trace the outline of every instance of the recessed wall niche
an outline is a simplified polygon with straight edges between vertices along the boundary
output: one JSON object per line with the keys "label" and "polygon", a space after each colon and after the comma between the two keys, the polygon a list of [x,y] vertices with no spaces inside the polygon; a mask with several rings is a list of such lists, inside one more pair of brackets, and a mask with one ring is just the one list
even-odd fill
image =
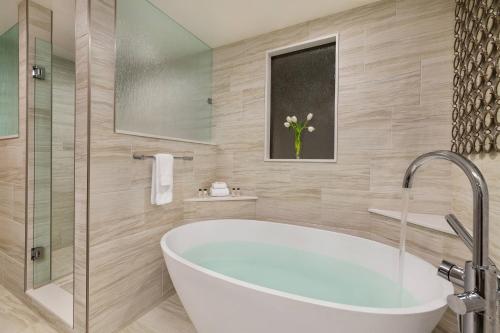
{"label": "recessed wall niche", "polygon": [[337,123],[338,67],[338,35],[335,34],[268,51],[266,55],[266,132],[265,161],[272,161],[335,162],[337,158]]}
{"label": "recessed wall niche", "polygon": [[500,54],[499,50],[500,42],[499,0],[457,0],[455,9],[454,74],[453,82],[454,90],[453,94],[452,133],[452,140],[451,151],[464,155],[483,153],[500,152]]}

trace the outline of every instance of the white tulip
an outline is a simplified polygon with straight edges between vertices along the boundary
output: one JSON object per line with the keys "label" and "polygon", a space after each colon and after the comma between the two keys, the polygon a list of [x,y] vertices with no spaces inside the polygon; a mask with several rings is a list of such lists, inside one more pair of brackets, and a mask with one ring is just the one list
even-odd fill
{"label": "white tulip", "polygon": [[312,132],[316,129],[312,126],[310,126],[307,128],[309,132]]}
{"label": "white tulip", "polygon": [[289,122],[285,122],[284,125],[287,129],[288,128],[290,127],[290,123]]}
{"label": "white tulip", "polygon": [[297,117],[296,116],[292,116],[291,118],[291,122],[296,123],[297,121]]}
{"label": "white tulip", "polygon": [[288,117],[287,115],[286,120],[288,123],[292,122],[292,119],[289,115]]}
{"label": "white tulip", "polygon": [[307,116],[307,120],[309,121],[313,118],[313,114],[311,113],[310,112]]}

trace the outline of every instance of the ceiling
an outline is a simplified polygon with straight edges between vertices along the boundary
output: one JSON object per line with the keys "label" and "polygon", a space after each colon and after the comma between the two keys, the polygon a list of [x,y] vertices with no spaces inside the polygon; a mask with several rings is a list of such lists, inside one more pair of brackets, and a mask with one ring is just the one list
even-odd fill
{"label": "ceiling", "polygon": [[[49,9],[53,9],[53,52],[57,55],[69,59],[74,59],[75,49],[74,44],[75,6],[75,0],[33,0],[37,3]],[[18,4],[21,0],[0,0],[0,35],[18,22]]]}
{"label": "ceiling", "polygon": [[360,6],[378,0],[238,0],[149,0],[154,4],[199,38],[212,47],[216,47],[252,37],[275,30]]}
{"label": "ceiling", "polygon": [[53,30],[52,34],[53,46],[53,53],[61,57],[69,59],[74,59],[75,51],[74,41],[75,39],[75,0],[35,0],[33,1],[53,11]]}
{"label": "ceiling", "polygon": [[[155,5],[207,44],[213,48],[248,38],[320,17],[360,6],[378,0],[231,0],[149,0]],[[70,59],[74,59],[74,38],[75,0],[33,0],[46,7],[53,10],[53,45],[55,54]],[[16,23],[17,19],[17,3],[21,0],[0,0],[0,34]]]}
{"label": "ceiling", "polygon": [[2,34],[9,29],[15,24],[16,24],[18,20],[17,0],[0,0],[0,34]]}

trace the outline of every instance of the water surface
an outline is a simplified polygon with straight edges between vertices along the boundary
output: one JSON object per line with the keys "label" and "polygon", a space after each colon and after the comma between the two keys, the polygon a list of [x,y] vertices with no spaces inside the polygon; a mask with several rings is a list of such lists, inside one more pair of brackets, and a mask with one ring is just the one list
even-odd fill
{"label": "water surface", "polygon": [[289,293],[320,300],[358,306],[381,308],[398,308],[418,305],[417,301],[407,290],[400,288],[398,283],[382,275],[364,267],[331,257],[284,246],[253,242],[214,242],[192,248],[182,254],[184,258],[200,266],[236,279],[257,285]]}

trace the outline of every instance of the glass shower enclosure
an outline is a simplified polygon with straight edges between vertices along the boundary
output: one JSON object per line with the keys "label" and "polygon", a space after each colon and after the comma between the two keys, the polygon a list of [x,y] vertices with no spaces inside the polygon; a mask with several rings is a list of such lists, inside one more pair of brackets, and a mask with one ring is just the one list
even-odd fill
{"label": "glass shower enclosure", "polygon": [[68,292],[73,294],[73,250],[74,228],[74,109],[75,72],[74,61],[54,54],[52,43],[38,38],[35,41],[35,63],[39,74],[34,79],[34,176],[33,239],[33,248],[32,252],[33,268],[33,287],[38,288],[53,282]]}
{"label": "glass shower enclosure", "polygon": [[51,265],[51,246],[50,242],[51,238],[50,228],[51,216],[51,170],[52,162],[51,158],[52,108],[52,44],[37,38],[35,41],[35,61],[39,74],[35,81],[34,137],[34,203],[33,240],[34,250],[32,251],[33,269],[33,283],[35,288],[41,286],[50,281]]}

